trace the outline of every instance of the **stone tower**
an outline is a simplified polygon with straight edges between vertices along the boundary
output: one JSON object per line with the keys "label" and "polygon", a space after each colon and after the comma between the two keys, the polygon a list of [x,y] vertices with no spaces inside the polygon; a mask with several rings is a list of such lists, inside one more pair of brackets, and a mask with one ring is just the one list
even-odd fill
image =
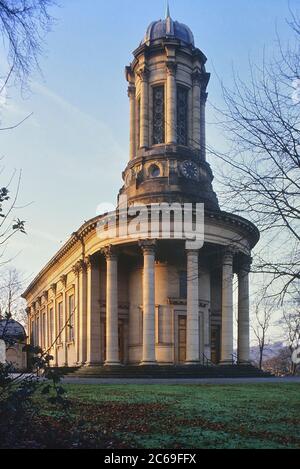
{"label": "stone tower", "polygon": [[169,8],[165,19],[151,23],[142,42],[134,52],[134,60],[126,69],[126,78],[129,84],[128,91],[130,103],[130,157],[129,162],[123,174],[124,184],[119,195],[127,195],[128,203],[195,202],[204,202],[208,211],[219,211],[217,198],[212,188],[213,175],[210,167],[206,160],[205,115],[207,96],[207,86],[211,75],[206,72],[205,64],[207,60],[204,54],[195,46],[193,34],[187,26],[171,19]]}

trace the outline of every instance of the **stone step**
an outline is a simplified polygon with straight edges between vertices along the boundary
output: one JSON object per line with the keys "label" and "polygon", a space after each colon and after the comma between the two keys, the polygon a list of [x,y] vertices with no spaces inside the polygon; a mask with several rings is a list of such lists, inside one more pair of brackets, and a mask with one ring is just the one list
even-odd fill
{"label": "stone step", "polygon": [[271,375],[260,370],[252,366],[234,366],[229,365],[227,366],[216,366],[212,367],[196,366],[128,366],[108,367],[100,366],[84,367],[73,369],[66,373],[66,376],[76,378],[116,378],[139,379],[180,379],[203,378],[229,378],[260,377],[270,377]]}

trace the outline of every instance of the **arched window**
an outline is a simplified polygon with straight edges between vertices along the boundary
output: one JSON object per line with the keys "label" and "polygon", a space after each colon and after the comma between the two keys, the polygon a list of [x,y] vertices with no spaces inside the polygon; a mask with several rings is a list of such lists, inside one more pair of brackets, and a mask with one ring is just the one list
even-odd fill
{"label": "arched window", "polygon": [[178,86],[177,89],[177,143],[185,146],[187,145],[188,135],[188,89],[182,86]]}
{"label": "arched window", "polygon": [[165,142],[165,97],[164,86],[157,86],[153,88],[153,144],[161,144]]}

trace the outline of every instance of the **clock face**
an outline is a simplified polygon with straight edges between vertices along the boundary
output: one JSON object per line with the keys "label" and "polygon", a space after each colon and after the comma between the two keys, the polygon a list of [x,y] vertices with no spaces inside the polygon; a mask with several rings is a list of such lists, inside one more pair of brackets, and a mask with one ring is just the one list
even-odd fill
{"label": "clock face", "polygon": [[182,175],[188,179],[195,180],[199,179],[198,178],[199,171],[197,166],[194,162],[190,161],[186,161],[181,164],[181,171]]}

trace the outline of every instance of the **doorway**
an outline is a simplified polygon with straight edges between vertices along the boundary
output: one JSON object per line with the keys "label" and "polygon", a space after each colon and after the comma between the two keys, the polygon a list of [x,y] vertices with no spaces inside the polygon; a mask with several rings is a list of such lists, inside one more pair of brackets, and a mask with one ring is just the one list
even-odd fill
{"label": "doorway", "polygon": [[[118,324],[118,340],[119,356],[119,360],[121,364],[125,364],[126,360],[126,353],[125,346],[126,348],[125,332],[125,328],[126,328],[124,319],[119,319]],[[103,343],[103,362],[107,361],[106,360],[106,321],[103,321],[103,328],[102,326],[103,333],[102,337]]]}
{"label": "doorway", "polygon": [[179,317],[178,315],[178,362],[182,364],[186,361],[186,341],[187,325],[187,321],[186,316],[184,316],[180,315]]}
{"label": "doorway", "polygon": [[221,326],[219,325],[213,325],[211,329],[211,359],[214,364],[218,364],[220,362],[221,356]]}
{"label": "doorway", "polygon": [[120,363],[124,364],[125,363],[125,359],[124,340],[124,322],[123,320],[119,320],[118,331],[119,350],[119,357]]}

